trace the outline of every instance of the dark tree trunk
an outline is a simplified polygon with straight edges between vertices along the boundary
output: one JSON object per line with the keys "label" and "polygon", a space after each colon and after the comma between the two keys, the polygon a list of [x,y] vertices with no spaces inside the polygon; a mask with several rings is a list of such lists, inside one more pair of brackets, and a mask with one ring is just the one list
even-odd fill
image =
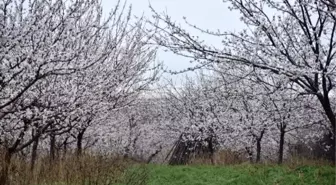
{"label": "dark tree trunk", "polygon": [[162,149],[161,145],[160,148],[154,152],[154,153],[150,155],[147,161],[147,164],[151,162],[154,157],[162,150]]}
{"label": "dark tree trunk", "polygon": [[331,107],[330,101],[328,95],[324,95],[324,96],[320,94],[317,95],[317,96],[330,122],[333,134],[335,135],[335,130],[336,120],[335,115]]}
{"label": "dark tree trunk", "polygon": [[14,153],[12,150],[8,149],[5,152],[4,159],[2,163],[2,168],[0,176],[0,185],[9,185],[8,177],[9,175],[9,168],[11,161],[12,157]]}
{"label": "dark tree trunk", "polygon": [[172,154],[169,160],[168,164],[171,165],[184,165],[188,163],[190,159],[190,157],[191,151],[188,149],[193,147],[195,146],[191,143],[193,142],[188,142],[182,141],[182,137],[183,135],[182,133],[180,137],[177,141],[174,146],[172,150]]}
{"label": "dark tree trunk", "polygon": [[82,155],[82,149],[83,151],[82,146],[83,138],[85,131],[85,129],[81,129],[83,130],[80,130],[77,136],[77,153],[76,151],[77,157],[83,156]]}
{"label": "dark tree trunk", "polygon": [[257,151],[256,156],[256,163],[260,163],[261,159],[261,140],[258,139],[257,142],[257,149],[256,153]]}
{"label": "dark tree trunk", "polygon": [[211,164],[214,165],[215,164],[214,157],[214,153],[215,151],[213,141],[213,137],[210,137],[209,142],[208,140],[208,145],[209,149],[208,147],[210,157],[209,155],[209,157],[211,161]]}
{"label": "dark tree trunk", "polygon": [[68,138],[66,138],[63,143],[63,157],[65,158],[67,154],[67,150]]}
{"label": "dark tree trunk", "polygon": [[279,147],[278,156],[279,154],[278,159],[278,164],[282,164],[283,160],[284,143],[285,135],[285,129],[283,128],[281,128],[280,133],[280,138]]}
{"label": "dark tree trunk", "polygon": [[50,136],[50,161],[51,163],[55,161],[55,157],[56,145],[56,138],[54,134],[55,133],[51,133]]}
{"label": "dark tree trunk", "polygon": [[34,170],[35,164],[37,157],[37,151],[39,140],[37,137],[36,139],[33,143],[32,150],[31,161],[30,168],[31,172]]}
{"label": "dark tree trunk", "polygon": [[257,148],[256,159],[256,163],[260,163],[261,159],[261,143],[265,130],[266,129],[262,130],[262,131],[257,139],[257,144],[256,142]]}
{"label": "dark tree trunk", "polygon": [[253,163],[253,150],[252,152],[251,148],[247,147],[245,147],[246,151],[247,152],[250,163]]}

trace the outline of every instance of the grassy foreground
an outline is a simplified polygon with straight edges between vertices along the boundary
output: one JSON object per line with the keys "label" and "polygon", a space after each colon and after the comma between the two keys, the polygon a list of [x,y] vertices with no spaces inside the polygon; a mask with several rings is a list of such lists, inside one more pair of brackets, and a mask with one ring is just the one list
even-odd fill
{"label": "grassy foreground", "polygon": [[[52,162],[47,158],[40,158],[37,162],[32,172],[28,161],[15,158],[10,166],[9,177],[10,185],[335,185],[335,165],[329,162],[297,159],[281,165],[263,164],[256,165],[246,163],[233,165],[223,164],[213,166],[202,163],[197,163],[185,166],[175,166],[147,164],[128,159],[105,155],[84,155],[80,158],[69,156]],[[2,161],[0,159],[0,170]]]}
{"label": "grassy foreground", "polygon": [[[146,182],[139,183],[138,182],[134,184],[165,185],[304,185],[335,185],[335,166],[310,166],[292,167],[286,166],[244,165],[222,166],[174,166],[156,165],[146,166],[149,172]],[[133,184],[132,181],[126,184]],[[138,177],[136,181],[140,181]]]}

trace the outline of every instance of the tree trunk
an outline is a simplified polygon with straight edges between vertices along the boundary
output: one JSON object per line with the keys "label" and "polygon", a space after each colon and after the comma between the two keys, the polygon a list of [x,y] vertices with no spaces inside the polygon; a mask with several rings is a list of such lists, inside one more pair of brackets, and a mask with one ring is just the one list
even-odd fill
{"label": "tree trunk", "polygon": [[210,137],[209,144],[208,145],[210,154],[209,152],[210,157],[209,155],[211,162],[212,163],[210,164],[215,165],[214,155],[215,151],[213,141],[213,137]]}
{"label": "tree trunk", "polygon": [[278,159],[278,164],[282,164],[283,160],[284,143],[285,135],[285,130],[282,128],[280,131],[280,136],[279,149],[278,156],[279,154]]}
{"label": "tree trunk", "polygon": [[257,139],[257,149],[256,153],[257,151],[256,156],[256,163],[260,163],[261,157],[261,140]]}
{"label": "tree trunk", "polygon": [[37,157],[37,150],[39,141],[38,137],[33,143],[32,150],[31,161],[30,168],[31,172],[33,172],[35,165],[35,164]]}
{"label": "tree trunk", "polygon": [[50,163],[54,162],[55,160],[56,143],[56,139],[54,134],[52,132],[50,135]]}
{"label": "tree trunk", "polygon": [[152,154],[150,156],[147,161],[147,164],[149,164],[152,160],[162,149],[161,145],[160,148],[157,150]]}
{"label": "tree trunk", "polygon": [[256,158],[256,163],[260,163],[261,159],[261,143],[265,130],[266,129],[263,129],[260,134],[258,138],[257,139],[257,143],[256,143],[257,145],[257,149],[256,153],[257,151]]}
{"label": "tree trunk", "polygon": [[77,136],[77,150],[76,154],[77,152],[77,157],[80,157],[82,154],[82,146],[83,138],[85,131],[85,129],[83,129],[80,131],[79,132]]}
{"label": "tree trunk", "polygon": [[65,160],[67,153],[67,146],[68,142],[67,144],[68,138],[66,138],[63,143],[63,157]]}
{"label": "tree trunk", "polygon": [[335,130],[336,120],[335,115],[331,107],[328,95],[317,95],[318,98],[330,122],[333,134],[335,135]]}
{"label": "tree trunk", "polygon": [[12,156],[14,152],[9,149],[8,148],[5,152],[4,159],[2,163],[2,168],[0,176],[0,185],[9,185],[8,177],[9,175],[9,169],[12,157]]}
{"label": "tree trunk", "polygon": [[246,152],[247,152],[250,163],[253,163],[253,152],[250,147],[245,147]]}

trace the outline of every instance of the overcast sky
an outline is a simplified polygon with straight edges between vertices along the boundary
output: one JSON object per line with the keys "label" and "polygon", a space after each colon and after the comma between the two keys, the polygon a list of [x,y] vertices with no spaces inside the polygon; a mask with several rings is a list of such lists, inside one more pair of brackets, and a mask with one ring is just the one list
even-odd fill
{"label": "overcast sky", "polygon": [[[209,1],[203,0],[128,0],[127,3],[132,5],[132,10],[133,14],[139,16],[143,15],[150,18],[152,14],[149,8],[149,3],[158,12],[167,12],[174,21],[179,22],[183,25],[183,17],[186,17],[189,22],[206,29],[212,30],[233,31],[239,31],[244,27],[239,20],[239,13],[228,10],[228,4],[221,1],[223,0],[213,0]],[[158,59],[164,62],[167,67],[172,70],[181,70],[186,68],[191,64],[185,59],[170,53],[159,51],[158,55]],[[220,47],[220,39],[209,36],[203,35],[197,31],[186,27],[193,35],[198,35],[208,43]],[[108,11],[113,8],[117,1],[115,0],[102,0],[104,9],[104,11]]]}

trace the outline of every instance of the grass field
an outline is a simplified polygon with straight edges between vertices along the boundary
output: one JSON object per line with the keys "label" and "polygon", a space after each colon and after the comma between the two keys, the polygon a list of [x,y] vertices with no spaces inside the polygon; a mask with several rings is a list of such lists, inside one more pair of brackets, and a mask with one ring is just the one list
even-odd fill
{"label": "grass field", "polygon": [[15,160],[10,169],[9,179],[12,185],[336,185],[335,180],[335,165],[330,162],[318,160],[294,160],[282,165],[268,164],[251,164],[247,163],[227,165],[218,165],[214,166],[196,163],[184,166],[175,166],[147,164],[121,158],[114,158],[110,156],[104,157],[86,155],[81,158],[66,158],[61,161],[53,163],[49,163],[43,159],[38,162],[32,173],[29,163],[21,160]]}
{"label": "grass field", "polygon": [[[146,167],[148,171],[147,183],[140,183],[138,184],[161,185],[335,185],[335,166],[304,166],[298,167],[280,166],[244,165],[224,166],[220,167],[212,166],[170,166],[158,165],[156,166],[152,165]],[[132,181],[126,184],[133,184]]]}

